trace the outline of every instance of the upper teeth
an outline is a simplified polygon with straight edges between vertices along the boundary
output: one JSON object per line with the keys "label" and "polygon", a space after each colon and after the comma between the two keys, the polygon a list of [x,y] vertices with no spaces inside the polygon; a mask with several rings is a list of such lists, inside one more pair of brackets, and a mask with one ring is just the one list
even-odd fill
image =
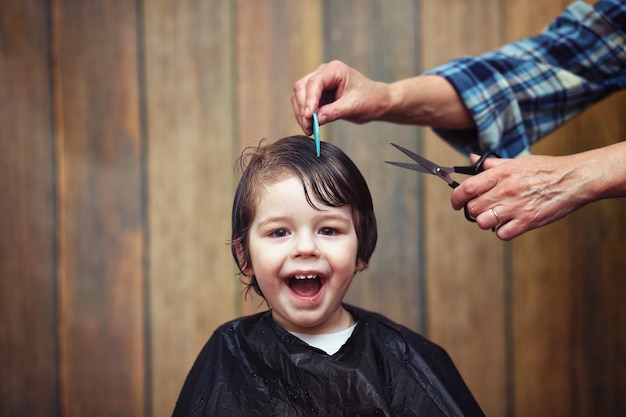
{"label": "upper teeth", "polygon": [[317,275],[294,275],[294,278],[299,280],[310,279],[316,279],[317,277]]}

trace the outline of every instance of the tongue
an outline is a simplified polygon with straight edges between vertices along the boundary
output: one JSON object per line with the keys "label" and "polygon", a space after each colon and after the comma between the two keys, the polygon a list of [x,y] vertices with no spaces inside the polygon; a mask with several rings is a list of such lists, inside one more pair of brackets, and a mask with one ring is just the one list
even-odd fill
{"label": "tongue", "polygon": [[290,281],[290,288],[298,295],[304,297],[309,297],[313,296],[320,290],[321,284],[319,279],[304,279],[300,280],[291,278]]}

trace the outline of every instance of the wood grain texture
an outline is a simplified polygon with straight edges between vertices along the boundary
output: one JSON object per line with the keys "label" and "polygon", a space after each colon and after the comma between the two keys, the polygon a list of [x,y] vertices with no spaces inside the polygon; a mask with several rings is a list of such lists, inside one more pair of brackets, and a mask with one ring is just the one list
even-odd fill
{"label": "wood grain texture", "polygon": [[230,216],[235,177],[233,171],[236,143],[235,92],[236,70],[234,66],[233,5],[230,1],[201,2],[172,0],[146,3],[144,7],[145,21],[145,89],[148,174],[147,178],[149,230],[149,269],[150,323],[150,370],[152,377],[150,406],[153,416],[170,416],[185,377],[201,348],[217,326],[236,317],[239,307],[239,283],[235,275],[236,269],[230,253]]}
{"label": "wood grain texture", "polygon": [[47,10],[37,1],[0,2],[0,343],[0,416],[59,416],[56,310],[55,231],[55,196],[51,107],[52,103],[48,71],[49,49],[49,31]]}
{"label": "wood grain texture", "polygon": [[315,69],[321,62],[321,47],[320,38],[321,28],[320,4],[317,0],[304,2],[293,0],[242,0],[237,2],[237,55],[238,69],[237,100],[239,136],[239,147],[243,148],[264,138],[271,140],[302,133],[294,119],[290,101],[293,84],[297,78]]}
{"label": "wood grain texture", "polygon": [[[623,299],[626,292],[626,256],[622,253],[626,247],[626,222],[623,217],[626,212],[626,198],[601,201],[590,205],[569,216],[567,222],[570,229],[569,256],[572,274],[568,278],[571,302],[572,337],[571,341],[573,409],[582,415],[626,415],[626,400],[623,394],[626,390],[626,312]],[[626,93],[622,92],[607,99],[573,121],[568,128],[574,152],[582,152],[588,149],[612,144],[620,140],[626,140]]]}
{"label": "wood grain texture", "polygon": [[[567,243],[575,234],[565,221],[555,223],[517,238],[511,244],[511,288],[512,334],[513,338],[512,353],[512,365],[509,376],[512,386],[509,408],[514,415],[559,416],[576,415],[573,407],[574,385],[574,371],[571,366],[573,353],[569,345],[576,325],[572,323],[570,314],[572,300],[569,288],[569,277],[576,273],[572,268]],[[552,17],[561,12],[565,6],[564,2],[555,1],[549,2],[507,0],[506,5],[506,20],[505,42],[539,33]],[[569,140],[571,126],[549,136],[533,147],[533,153],[555,155],[569,154],[574,151]]]}
{"label": "wood grain texture", "polygon": [[[623,199],[596,202],[555,223],[527,234],[515,240],[512,252],[513,290],[514,367],[512,371],[515,390],[514,402],[516,415],[562,416],[577,415],[622,415],[626,405],[618,392],[624,392],[625,355],[623,329],[626,324],[623,304],[618,300],[624,292],[624,259],[618,248],[625,247],[623,212],[625,208]],[[621,111],[626,96],[621,93],[594,107],[533,147],[533,153],[556,155],[572,153],[610,144],[626,136]]]}
{"label": "wood grain texture", "polygon": [[[402,160],[403,155],[389,144],[393,142],[414,149],[419,145],[418,128],[378,123],[359,126],[344,121],[321,127],[321,138],[339,146],[354,160],[366,179],[373,197],[378,226],[378,243],[367,270],[356,275],[346,300],[351,303],[383,314],[415,330],[424,330],[423,255],[422,251],[423,235],[421,220],[422,197],[419,186],[421,179],[419,175],[385,164],[384,160]],[[324,61],[339,59],[354,67],[367,76],[380,81],[391,81],[413,75],[418,71],[417,43],[418,37],[415,23],[419,18],[415,3],[411,1],[396,1],[391,8],[383,1],[368,1],[324,2]]]}
{"label": "wood grain texture", "polygon": [[134,4],[71,1],[57,1],[53,11],[55,110],[59,200],[59,294],[61,398],[62,414],[69,416],[143,416],[145,407],[144,331],[141,197],[139,105],[137,75],[137,24]]}
{"label": "wood grain texture", "polygon": [[[243,0],[120,2],[61,0],[50,2],[28,0],[0,2],[0,392],[0,415],[57,416],[169,416],[185,376],[203,343],[217,325],[237,316],[266,308],[257,297],[244,301],[229,247],[230,213],[237,175],[232,166],[244,147],[266,137],[271,140],[300,132],[289,103],[294,81],[331,59],[343,60],[374,80],[391,81],[410,76],[460,55],[476,55],[539,30],[570,2],[566,0],[441,0],[429,2],[409,0]],[[504,244],[450,209],[450,191],[441,180],[386,165],[383,161],[404,159],[388,142],[400,143],[446,165],[468,162],[426,129],[381,123],[362,125],[338,122],[321,127],[322,139],[339,145],[357,163],[371,187],[379,225],[379,242],[368,271],[357,275],[345,301],[379,312],[424,334],[447,349],[488,416],[581,416],[626,414],[626,310],[622,300],[625,293],[626,199],[596,202],[553,224]],[[595,106],[533,147],[533,153],[559,155],[582,151],[626,139],[626,93],[620,93]]]}
{"label": "wood grain texture", "polygon": [[[473,393],[487,415],[505,415],[507,410],[506,337],[506,291],[509,278],[506,273],[507,248],[489,231],[481,231],[475,224],[467,222],[462,213],[450,209],[450,191],[442,181],[428,176],[424,181],[425,209],[425,249],[429,336],[448,350]],[[499,0],[448,1],[422,2],[422,44],[423,68],[427,69],[462,55],[478,55],[498,46],[502,41],[502,6]],[[447,166],[467,164],[468,160],[441,142],[430,130],[425,135],[424,156]]]}
{"label": "wood grain texture", "polygon": [[[522,236],[513,242],[512,256],[513,286],[512,309],[514,336],[514,353],[512,375],[514,390],[513,404],[516,415],[556,416],[585,415],[624,415],[624,401],[615,393],[624,391],[624,337],[624,309],[617,307],[616,294],[624,294],[624,282],[615,278],[623,274],[624,258],[615,249],[624,246],[623,222],[624,203],[622,199],[594,203],[560,221]],[[623,93],[593,108],[544,139],[532,148],[535,154],[560,155],[574,153],[609,144],[625,138],[623,117],[624,97]],[[507,4],[507,38],[511,40],[538,33],[552,17],[560,13],[570,3],[566,1],[542,2],[529,2],[509,0]],[[539,22],[537,16],[546,16]]]}

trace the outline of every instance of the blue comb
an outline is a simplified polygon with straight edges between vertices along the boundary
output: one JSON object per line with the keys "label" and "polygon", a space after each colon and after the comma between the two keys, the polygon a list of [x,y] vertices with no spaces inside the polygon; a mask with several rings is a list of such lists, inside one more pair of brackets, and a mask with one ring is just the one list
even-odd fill
{"label": "blue comb", "polygon": [[316,112],[314,112],[313,115],[313,134],[315,142],[316,150],[317,157],[320,157],[320,145],[319,130],[319,126],[318,117]]}

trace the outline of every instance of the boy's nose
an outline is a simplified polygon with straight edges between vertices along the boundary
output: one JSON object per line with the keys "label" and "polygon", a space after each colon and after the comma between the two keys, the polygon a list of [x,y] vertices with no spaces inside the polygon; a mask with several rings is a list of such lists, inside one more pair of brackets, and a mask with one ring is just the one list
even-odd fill
{"label": "boy's nose", "polygon": [[315,256],[319,254],[319,249],[317,245],[314,237],[309,234],[303,234],[298,236],[296,240],[293,253],[294,253],[294,256]]}

